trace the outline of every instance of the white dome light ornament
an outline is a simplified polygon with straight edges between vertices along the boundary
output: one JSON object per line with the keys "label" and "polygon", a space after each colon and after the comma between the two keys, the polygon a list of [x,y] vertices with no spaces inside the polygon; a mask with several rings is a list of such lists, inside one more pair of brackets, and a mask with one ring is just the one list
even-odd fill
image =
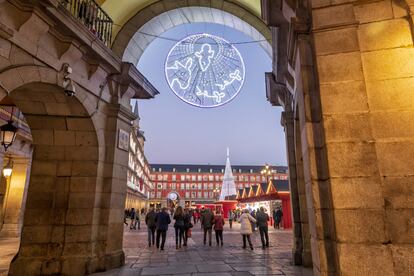
{"label": "white dome light ornament", "polygon": [[216,107],[227,103],[236,97],[240,91],[244,83],[245,75],[245,67],[244,62],[240,53],[234,46],[222,38],[210,34],[203,33],[188,36],[174,45],[168,55],[165,64],[165,73],[168,84],[174,93],[183,101],[194,106],[205,108]]}

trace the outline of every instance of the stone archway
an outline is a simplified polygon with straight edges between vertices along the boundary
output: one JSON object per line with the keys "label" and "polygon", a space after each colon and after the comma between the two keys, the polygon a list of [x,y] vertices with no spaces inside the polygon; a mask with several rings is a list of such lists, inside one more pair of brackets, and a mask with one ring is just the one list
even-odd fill
{"label": "stone archway", "polygon": [[196,23],[203,22],[221,24],[233,28],[242,32],[249,36],[254,40],[260,41],[260,45],[271,58],[272,52],[270,43],[272,38],[270,30],[262,20],[243,7],[233,2],[227,1],[208,1],[193,3],[185,1],[173,4],[168,0],[160,0],[141,10],[126,23],[118,34],[113,43],[112,50],[120,56],[122,60],[137,64],[146,47],[159,35],[171,28],[183,24]]}
{"label": "stone archway", "polygon": [[[9,96],[16,105],[23,113],[30,127],[33,139],[33,155],[22,229],[20,248],[10,267],[10,273],[18,275],[29,274],[42,274],[65,273],[74,274],[75,267],[80,273],[94,261],[98,259],[97,250],[100,242],[97,233],[100,224],[94,223],[99,217],[99,212],[96,208],[100,198],[96,191],[99,162],[99,149],[97,135],[90,115],[77,98],[66,96],[61,87],[55,84],[38,82],[30,82],[14,89],[10,92]],[[86,259],[90,259],[90,263],[86,263]]]}

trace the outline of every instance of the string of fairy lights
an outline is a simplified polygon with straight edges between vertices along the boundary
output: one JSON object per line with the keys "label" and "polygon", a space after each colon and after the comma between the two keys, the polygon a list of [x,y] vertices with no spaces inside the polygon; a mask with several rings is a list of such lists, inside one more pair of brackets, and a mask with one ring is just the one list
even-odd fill
{"label": "string of fairy lights", "polygon": [[[150,33],[138,30],[137,33],[154,38],[155,39],[160,39],[177,43],[181,41],[181,39],[178,39],[161,35],[152,34]],[[251,44],[267,42],[271,43],[271,40],[269,39],[261,39],[259,40],[240,41],[238,42],[227,42],[231,45],[240,45]],[[115,26],[122,27],[122,25],[116,24],[114,24]]]}

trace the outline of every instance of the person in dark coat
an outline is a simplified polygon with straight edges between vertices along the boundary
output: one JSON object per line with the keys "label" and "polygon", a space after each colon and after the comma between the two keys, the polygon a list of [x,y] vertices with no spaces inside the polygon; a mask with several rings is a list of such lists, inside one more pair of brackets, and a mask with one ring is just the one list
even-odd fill
{"label": "person in dark coat", "polygon": [[279,229],[280,228],[280,224],[282,220],[283,214],[283,213],[280,207],[276,208],[273,213],[274,223],[275,221],[274,225],[274,229],[275,228]]}
{"label": "person in dark coat", "polygon": [[191,222],[191,218],[192,216],[188,209],[185,209],[184,212],[184,241],[183,246],[187,246],[188,236],[190,230],[193,226],[193,224]]}
{"label": "person in dark coat", "polygon": [[136,229],[136,212],[134,208],[131,208],[130,215],[131,222],[130,223],[130,229]]}
{"label": "person in dark coat", "polygon": [[181,248],[182,241],[184,237],[184,215],[183,210],[181,206],[178,206],[176,210],[175,211],[173,219],[175,220],[174,226],[175,230],[176,248],[176,249]]}
{"label": "person in dark coat", "polygon": [[155,243],[155,238],[156,222],[155,222],[157,214],[155,213],[154,208],[150,208],[150,211],[146,214],[145,218],[145,222],[147,226],[148,232],[148,242],[150,248],[152,243],[153,246]]}
{"label": "person in dark coat", "polygon": [[256,218],[256,222],[259,229],[262,244],[262,248],[269,247],[268,225],[269,217],[267,213],[265,211],[263,207],[262,206],[258,212],[257,211]]}
{"label": "person in dark coat", "polygon": [[211,210],[209,209],[207,209],[202,213],[201,218],[201,224],[204,231],[204,245],[206,245],[206,238],[208,232],[209,243],[209,246],[213,245],[212,244],[212,228],[214,221],[214,216]]}
{"label": "person in dark coat", "polygon": [[[161,212],[158,213],[155,220],[156,224],[157,231],[156,234],[156,245],[157,249],[159,248],[164,251],[164,247],[166,238],[166,234],[168,230],[168,226],[171,222],[170,216],[167,212],[167,208],[163,207]],[[160,238],[162,239],[161,244],[161,249],[160,246]]]}

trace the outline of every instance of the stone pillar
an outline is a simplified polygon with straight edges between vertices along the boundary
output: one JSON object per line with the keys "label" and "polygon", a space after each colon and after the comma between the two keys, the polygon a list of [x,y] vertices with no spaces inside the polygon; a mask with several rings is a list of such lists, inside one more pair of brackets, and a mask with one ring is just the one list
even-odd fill
{"label": "stone pillar", "polygon": [[302,233],[302,227],[300,211],[299,192],[298,194],[297,177],[296,161],[295,148],[295,144],[293,112],[291,111],[283,111],[282,114],[282,124],[284,127],[286,143],[286,147],[288,164],[289,176],[289,180],[291,199],[291,204],[293,220],[293,228],[294,240],[292,252],[294,265],[302,265],[303,244]]}
{"label": "stone pillar", "polygon": [[321,110],[327,155],[326,160],[329,170],[326,180],[326,186],[330,189],[334,222],[337,259],[337,274],[346,275],[411,275],[414,270],[414,231],[413,222],[414,212],[413,167],[414,145],[414,100],[413,25],[410,1],[387,1],[340,3],[333,5],[326,1],[312,1],[313,36],[320,89]]}
{"label": "stone pillar", "polygon": [[[334,275],[337,270],[337,261],[336,236],[334,220],[332,210],[332,202],[329,184],[327,181],[329,173],[326,158],[326,146],[324,140],[324,136],[321,113],[319,93],[315,74],[316,70],[313,58],[313,49],[310,37],[307,32],[297,33],[297,48],[294,67],[295,67],[296,93],[295,98],[298,122],[295,131],[296,139],[301,142],[297,144],[297,164],[299,167],[301,161],[303,165],[303,183],[299,186],[301,195],[306,194],[307,215],[309,222],[309,230],[312,254],[313,269],[315,275]],[[302,212],[304,218],[307,216]],[[305,201],[301,199],[301,204]]]}
{"label": "stone pillar", "polygon": [[[127,177],[129,154],[128,150],[129,146],[130,133],[132,125],[131,122],[136,119],[129,105],[129,101],[124,98],[114,96],[112,101],[116,102],[108,104],[106,108],[106,118],[104,128],[100,130],[98,135],[105,138],[105,147],[100,150],[105,156],[101,166],[103,178],[100,185],[102,190],[100,202],[103,210],[100,219],[101,223],[100,228],[96,230],[102,243],[105,260],[104,264],[100,264],[105,269],[109,269],[122,266],[125,260],[123,249],[123,232],[124,226],[123,222],[127,193]],[[121,87],[114,79],[110,84],[117,88]],[[119,91],[115,89],[111,95],[119,95]],[[129,97],[127,92],[126,97]]]}

